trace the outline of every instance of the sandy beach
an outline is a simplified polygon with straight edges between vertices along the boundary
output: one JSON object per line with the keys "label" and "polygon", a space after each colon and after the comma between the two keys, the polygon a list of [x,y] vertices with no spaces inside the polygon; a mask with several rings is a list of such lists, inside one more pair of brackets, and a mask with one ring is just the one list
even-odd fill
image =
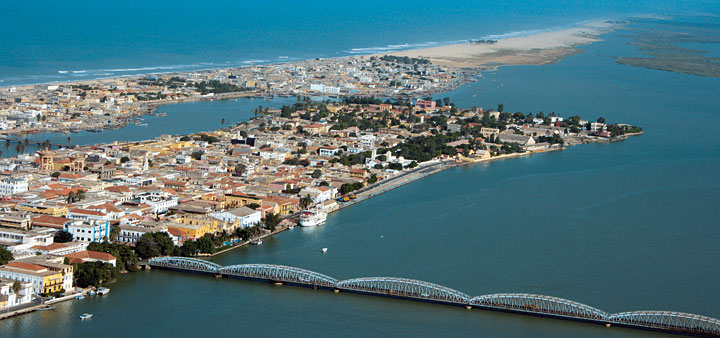
{"label": "sandy beach", "polygon": [[561,30],[545,32],[527,36],[502,39],[493,44],[483,43],[472,43],[456,44],[391,53],[389,55],[427,58],[433,63],[458,68],[486,68],[504,65],[540,65],[554,63],[568,56],[579,52],[578,46],[589,44],[600,40],[598,36],[618,28],[621,24],[604,21],[597,21],[571,28]]}

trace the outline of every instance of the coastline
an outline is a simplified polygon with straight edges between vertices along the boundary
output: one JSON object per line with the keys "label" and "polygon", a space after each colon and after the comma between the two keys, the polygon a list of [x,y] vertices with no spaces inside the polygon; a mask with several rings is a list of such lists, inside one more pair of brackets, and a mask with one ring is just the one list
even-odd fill
{"label": "coastline", "polygon": [[484,70],[493,69],[499,66],[512,65],[541,65],[555,63],[566,57],[582,52],[577,47],[600,41],[599,35],[606,34],[623,26],[619,23],[608,21],[595,21],[569,28],[550,31],[524,36],[495,40],[482,40],[486,42],[456,44],[397,52],[387,54],[397,56],[404,56],[414,58],[428,58],[432,63],[457,68],[468,68]]}

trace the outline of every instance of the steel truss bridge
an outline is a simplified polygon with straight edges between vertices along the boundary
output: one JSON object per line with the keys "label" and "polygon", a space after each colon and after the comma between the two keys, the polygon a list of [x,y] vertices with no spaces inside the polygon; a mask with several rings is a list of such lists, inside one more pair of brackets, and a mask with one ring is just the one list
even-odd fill
{"label": "steel truss bridge", "polygon": [[594,323],[609,326],[617,326],[699,336],[720,337],[720,320],[714,318],[693,314],[665,311],[636,311],[611,314],[588,305],[570,300],[549,296],[520,293],[501,293],[472,297],[462,292],[440,285],[418,280],[390,277],[367,277],[341,280],[309,270],[289,266],[265,264],[251,264],[223,266],[202,259],[181,257],[160,257],[151,259],[147,262],[152,267],[225,277],[245,279],[333,290],[337,292],[347,292],[461,306],[472,308],[533,315]]}

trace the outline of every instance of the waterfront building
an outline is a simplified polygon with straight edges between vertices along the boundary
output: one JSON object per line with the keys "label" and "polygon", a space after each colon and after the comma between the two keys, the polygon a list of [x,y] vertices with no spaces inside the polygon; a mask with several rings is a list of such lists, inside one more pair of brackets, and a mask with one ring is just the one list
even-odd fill
{"label": "waterfront building", "polygon": [[37,265],[45,268],[52,272],[62,274],[62,282],[61,289],[70,290],[73,285],[73,265],[64,264],[64,258],[60,256],[50,255],[35,255],[27,258],[13,260],[13,262],[19,262]]}
{"label": "waterfront building", "polygon": [[68,258],[68,262],[71,264],[81,263],[88,262],[101,262],[111,264],[112,266],[116,266],[116,257],[108,253],[88,250],[83,250],[85,251],[81,251],[63,255],[64,257]]}
{"label": "waterfront building", "polygon": [[7,308],[22,305],[30,302],[34,293],[32,284],[28,282],[20,282],[20,289],[16,292],[14,291],[13,286],[16,281],[14,280],[4,278],[0,278],[0,311]]}
{"label": "waterfront building", "polygon": [[259,224],[261,221],[261,212],[245,207],[240,207],[238,208],[230,209],[223,211],[211,213],[210,216],[222,221],[238,224],[243,228],[245,228]]}
{"label": "waterfront building", "polygon": [[21,282],[30,283],[35,293],[51,293],[59,291],[63,288],[63,273],[51,271],[47,268],[36,264],[14,261],[0,267],[0,278],[8,279]]}
{"label": "waterfront building", "polygon": [[35,254],[43,254],[48,255],[61,256],[72,253],[86,250],[89,244],[89,242],[70,241],[72,242],[60,243],[56,242],[48,245],[38,245],[31,247],[31,251],[35,251]]}

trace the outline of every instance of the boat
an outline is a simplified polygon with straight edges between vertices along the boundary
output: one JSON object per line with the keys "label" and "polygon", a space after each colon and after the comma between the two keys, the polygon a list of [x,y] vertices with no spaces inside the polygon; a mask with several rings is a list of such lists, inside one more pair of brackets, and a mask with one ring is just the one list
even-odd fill
{"label": "boat", "polygon": [[254,245],[259,245],[263,243],[263,240],[261,239],[255,239],[257,240],[252,240],[250,243]]}
{"label": "boat", "polygon": [[305,210],[301,212],[299,220],[299,224],[304,227],[308,227],[321,225],[326,222],[327,214],[321,211],[317,210]]}
{"label": "boat", "polygon": [[91,318],[93,315],[91,314],[85,313],[79,316],[81,320],[83,320]]}
{"label": "boat", "polygon": [[294,229],[294,225],[291,225],[287,228],[291,230]]}
{"label": "boat", "polygon": [[55,309],[56,308],[52,306],[48,306],[46,307],[38,308],[37,311],[52,311],[50,310],[54,311]]}
{"label": "boat", "polygon": [[110,289],[104,287],[100,287],[98,288],[97,289],[97,294],[101,295],[105,295],[109,293],[110,291]]}
{"label": "boat", "polygon": [[96,292],[93,290],[92,290],[88,292],[88,295],[92,296],[96,295]]}
{"label": "boat", "polygon": [[326,253],[328,249],[326,248],[322,248],[321,251],[322,253]]}
{"label": "boat", "polygon": [[135,123],[135,125],[140,126],[148,126],[148,124],[146,123]]}
{"label": "boat", "polygon": [[75,296],[76,301],[77,300],[81,300],[85,298],[82,294],[80,295]]}
{"label": "boat", "polygon": [[156,116],[161,117],[166,117],[169,116],[165,113],[157,113]]}
{"label": "boat", "polygon": [[92,129],[88,129],[87,131],[92,132],[102,132],[103,130],[103,128],[90,128]]}

